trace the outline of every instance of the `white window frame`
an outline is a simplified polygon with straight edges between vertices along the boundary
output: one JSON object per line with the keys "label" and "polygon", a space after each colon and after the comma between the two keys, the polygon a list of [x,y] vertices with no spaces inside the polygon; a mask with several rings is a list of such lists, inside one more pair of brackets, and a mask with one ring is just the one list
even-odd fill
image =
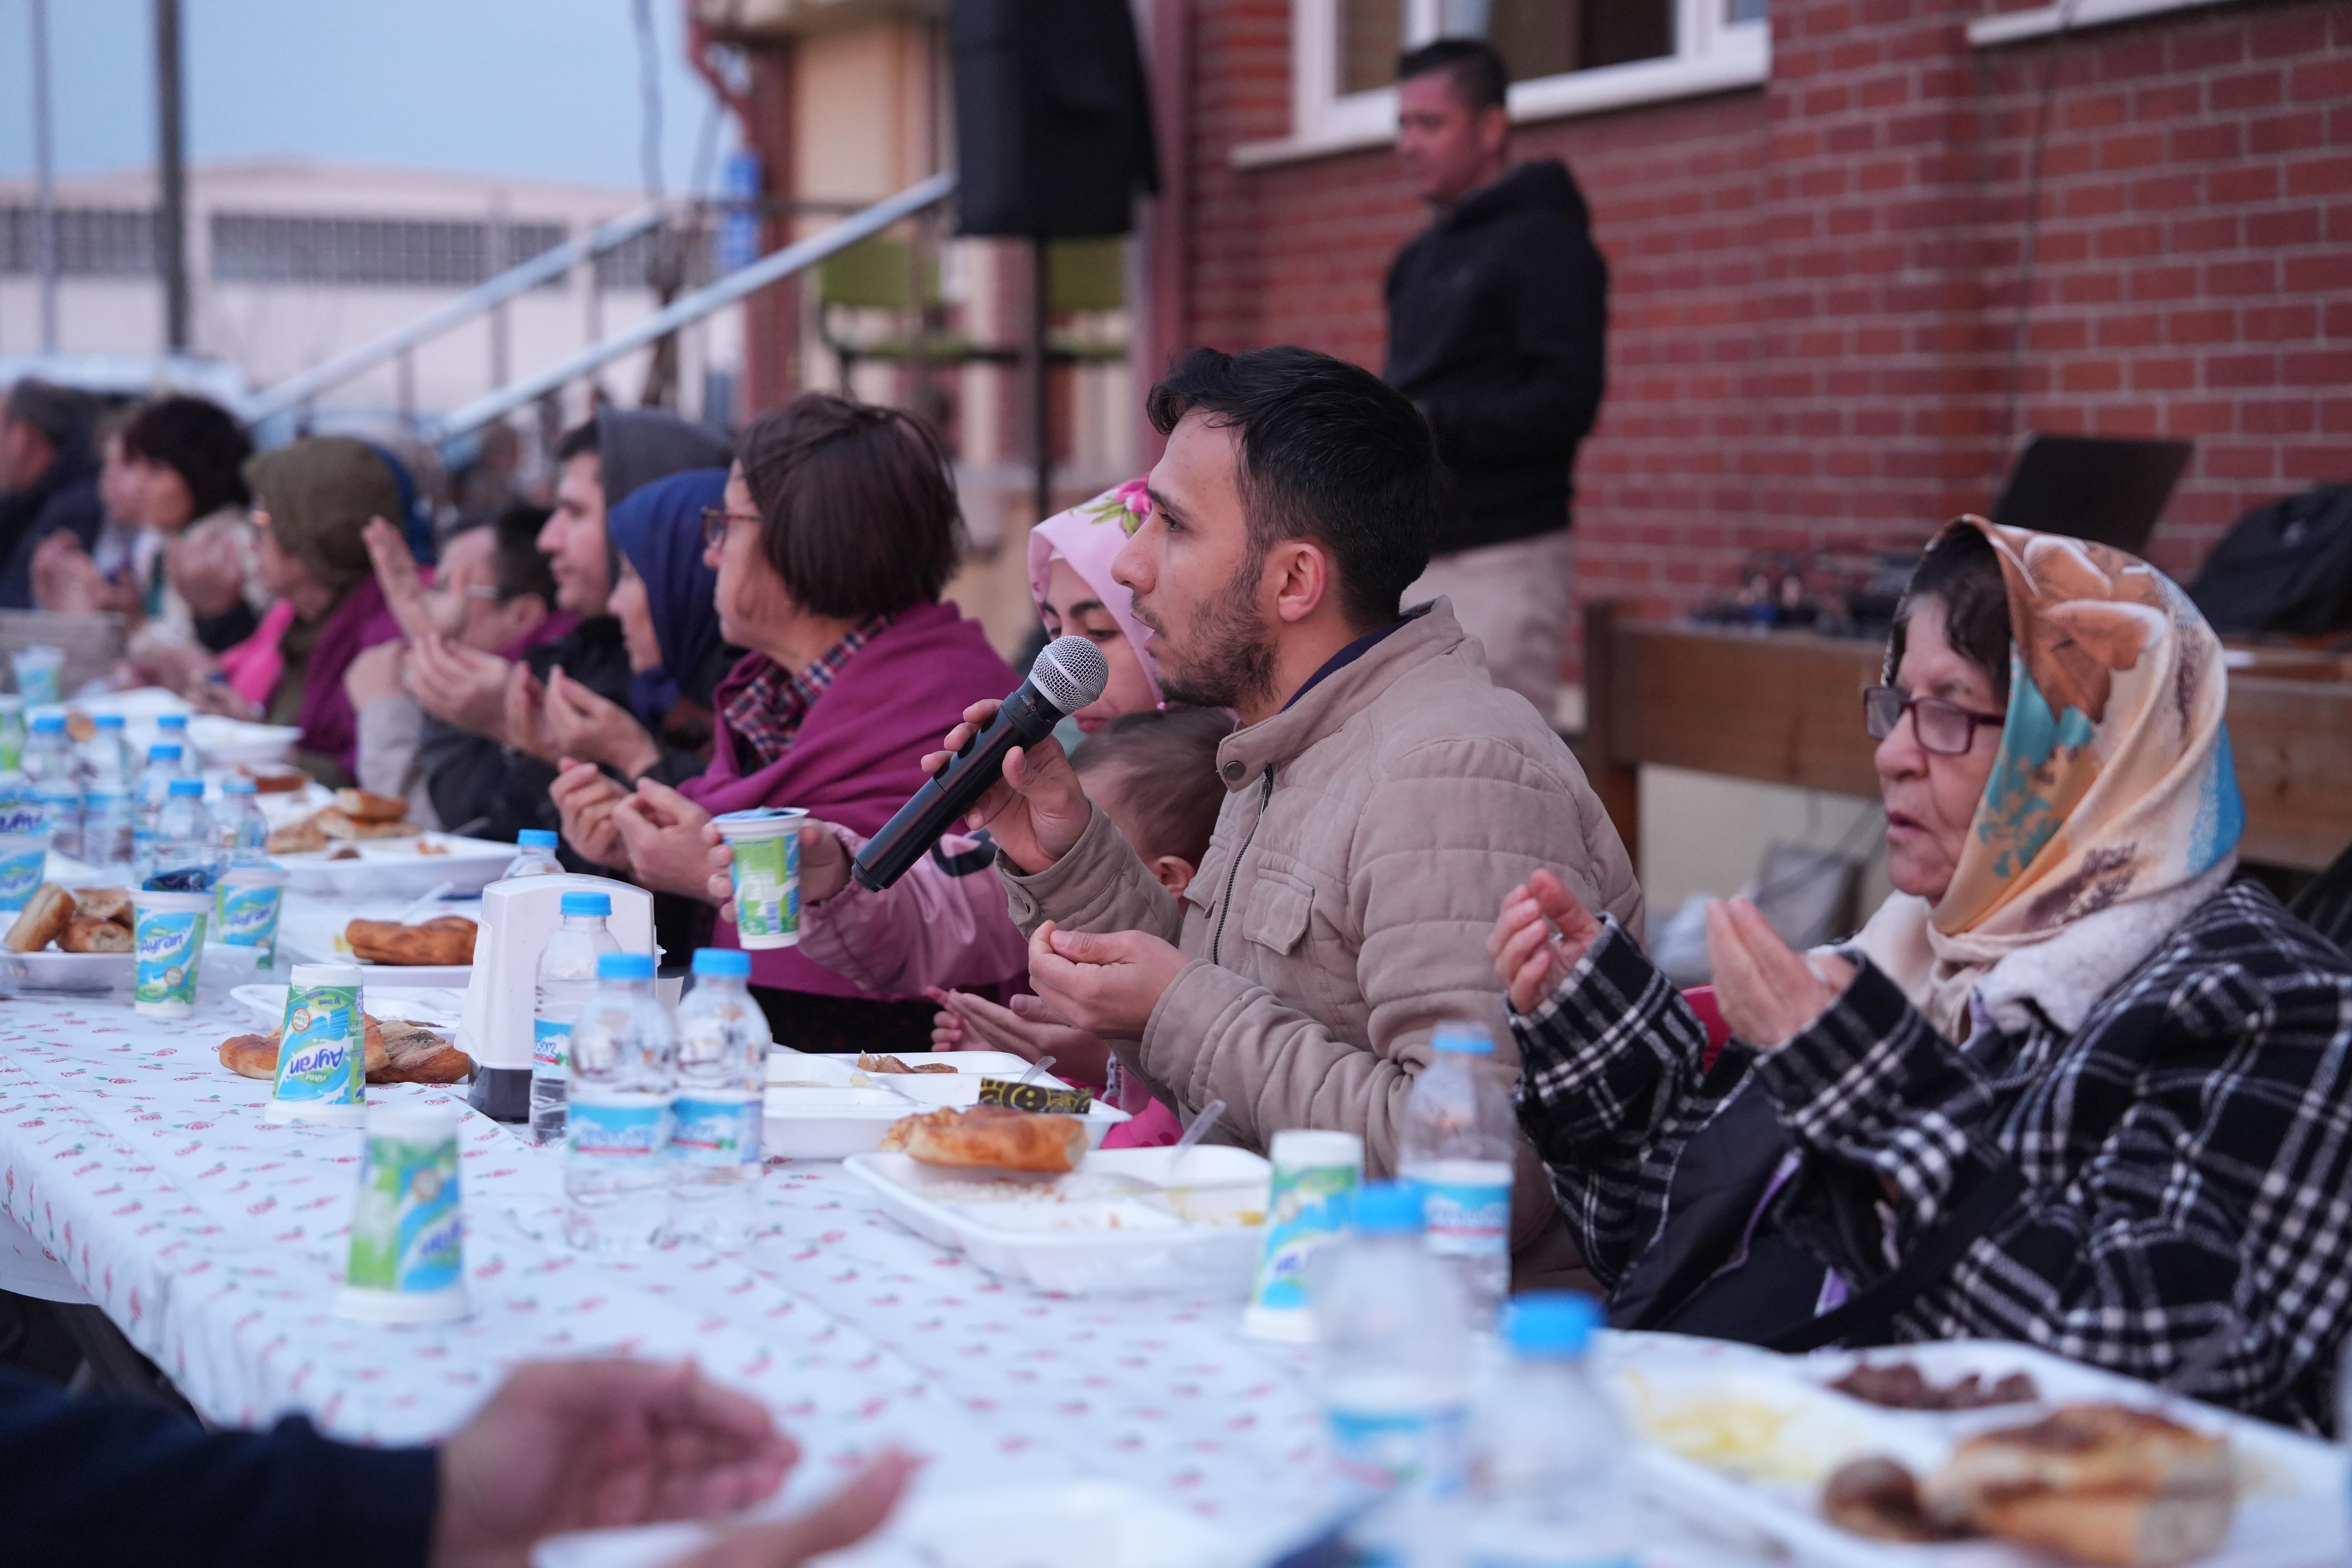
{"label": "white window frame", "polygon": [[2063,29],[2077,30],[2129,21],[2164,13],[2227,4],[2231,0],[2063,0],[2034,8],[1988,16],[1969,23],[1968,37],[1973,47],[1986,48],[2052,36]]}
{"label": "white window frame", "polygon": [[[1727,0],[1675,0],[1677,51],[1670,56],[1520,81],[1509,89],[1508,110],[1513,122],[1543,120],[1758,85],[1769,76],[1769,21],[1726,22]],[[1386,145],[1393,141],[1398,99],[1393,86],[1345,95],[1335,92],[1338,36],[1337,0],[1293,0],[1292,59],[1292,133],[1278,140],[1239,144],[1231,158],[1238,167],[1255,167]],[[1440,37],[1442,0],[1405,0],[1410,44]]]}

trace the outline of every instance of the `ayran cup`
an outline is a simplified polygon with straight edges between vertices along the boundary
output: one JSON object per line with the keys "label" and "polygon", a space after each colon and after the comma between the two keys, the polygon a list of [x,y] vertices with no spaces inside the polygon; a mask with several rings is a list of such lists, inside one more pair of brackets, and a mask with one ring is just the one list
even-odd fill
{"label": "ayran cup", "polygon": [[365,1123],[365,1042],[362,970],[353,965],[300,964],[292,967],[272,1097],[264,1117],[273,1124],[299,1121],[355,1127]]}
{"label": "ayran cup", "polygon": [[1276,1133],[1269,1147],[1270,1185],[1261,1254],[1242,1327],[1254,1336],[1303,1343],[1316,1335],[1307,1275],[1317,1251],[1346,1237],[1351,1229],[1354,1195],[1361,1184],[1364,1156],[1362,1138],[1350,1133],[1292,1128]]}
{"label": "ayran cup", "polygon": [[753,951],[793,946],[800,941],[800,831],[809,819],[807,811],[798,809],[764,808],[717,816],[714,821],[731,851],[730,873],[737,912],[736,922],[740,946]]}
{"label": "ayran cup", "polygon": [[134,1009],[142,1016],[172,1019],[188,1018],[194,1004],[205,933],[212,902],[210,894],[139,890],[132,894],[134,915]]}
{"label": "ayran cup", "polygon": [[256,969],[273,967],[276,938],[289,873],[274,865],[238,867],[227,871],[215,887],[211,939],[225,946],[254,949]]}
{"label": "ayran cup", "polygon": [[463,1259],[457,1107],[446,1103],[381,1103],[368,1108],[358,1196],[353,1211],[346,1273],[335,1307],[340,1315],[366,1322],[394,1323],[437,1322],[465,1317],[469,1311]]}

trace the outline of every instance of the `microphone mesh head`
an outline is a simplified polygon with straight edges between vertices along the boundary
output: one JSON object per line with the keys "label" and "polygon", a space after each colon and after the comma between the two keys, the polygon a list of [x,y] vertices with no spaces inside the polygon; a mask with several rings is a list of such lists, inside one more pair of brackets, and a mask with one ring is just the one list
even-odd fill
{"label": "microphone mesh head", "polygon": [[1108,663],[1100,649],[1084,636],[1069,635],[1054,640],[1039,653],[1030,672],[1029,682],[1066,716],[1099,699],[1108,684]]}

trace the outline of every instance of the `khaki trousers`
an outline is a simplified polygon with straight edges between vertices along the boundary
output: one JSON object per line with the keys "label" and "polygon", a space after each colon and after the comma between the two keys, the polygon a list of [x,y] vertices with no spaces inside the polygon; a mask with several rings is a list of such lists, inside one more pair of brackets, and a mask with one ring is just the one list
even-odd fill
{"label": "khaki trousers", "polygon": [[1464,629],[1481,642],[1495,684],[1525,695],[1548,725],[1554,722],[1571,604],[1570,532],[1564,528],[1529,538],[1433,557],[1426,571],[1402,596],[1407,607],[1444,595]]}

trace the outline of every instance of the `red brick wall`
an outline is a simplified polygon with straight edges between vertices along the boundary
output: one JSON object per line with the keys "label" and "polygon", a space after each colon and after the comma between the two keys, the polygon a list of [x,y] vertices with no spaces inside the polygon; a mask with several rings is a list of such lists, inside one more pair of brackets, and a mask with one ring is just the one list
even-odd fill
{"label": "red brick wall", "polygon": [[[1972,50],[1964,26],[1990,0],[1773,0],[1774,78],[1761,89],[1522,128],[1518,155],[1565,157],[1586,190],[1613,275],[1610,397],[1578,465],[1579,596],[1627,595],[1681,608],[1719,591],[1753,548],[1857,548],[1920,540],[1941,517],[1989,503],[2011,450],[2003,440],[2031,141],[2051,44]],[[2063,45],[2043,162],[2034,313],[2018,391],[2018,429],[2189,435],[2199,453],[2150,549],[2160,564],[2185,575],[2241,511],[2318,478],[2352,478],[2352,6],[2336,0],[2242,0],[2076,34]],[[1288,131],[1288,0],[1198,0],[1193,9],[1187,335],[1223,347],[1294,340],[1378,365],[1385,331],[1378,287],[1389,254],[1421,223],[1382,151],[1244,172],[1230,166],[1230,146]]]}

